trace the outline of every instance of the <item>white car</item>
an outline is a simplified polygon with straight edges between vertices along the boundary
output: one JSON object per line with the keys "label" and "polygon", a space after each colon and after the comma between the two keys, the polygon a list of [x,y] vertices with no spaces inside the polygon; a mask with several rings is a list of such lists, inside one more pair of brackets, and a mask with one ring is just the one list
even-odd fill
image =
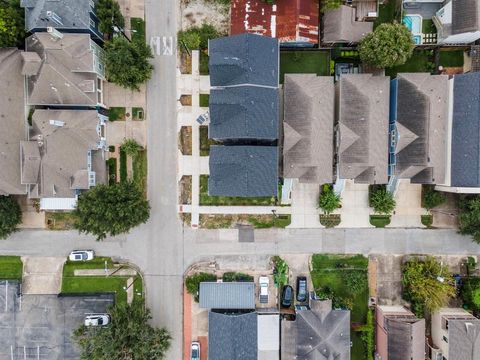
{"label": "white car", "polygon": [[70,253],[69,258],[70,261],[85,261],[92,260],[95,256],[95,254],[93,250],[75,250]]}
{"label": "white car", "polygon": [[93,314],[86,316],[86,317],[84,322],[85,326],[104,326],[109,324],[110,320],[110,315],[106,314]]}
{"label": "white car", "polygon": [[193,360],[200,360],[200,343],[195,341],[191,343],[191,352],[190,359]]}
{"label": "white car", "polygon": [[260,303],[268,303],[268,294],[269,282],[269,278],[266,276],[260,276],[259,279],[259,284],[260,290],[259,297]]}

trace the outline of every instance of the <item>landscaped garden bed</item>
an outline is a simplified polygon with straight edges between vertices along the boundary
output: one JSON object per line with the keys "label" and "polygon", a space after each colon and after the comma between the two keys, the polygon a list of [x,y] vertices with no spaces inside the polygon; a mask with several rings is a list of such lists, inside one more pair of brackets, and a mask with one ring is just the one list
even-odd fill
{"label": "landscaped garden bed", "polygon": [[110,109],[109,107],[108,113],[109,121],[125,121],[126,115],[126,108],[124,107],[111,107]]}
{"label": "landscaped garden bed", "polygon": [[276,215],[263,214],[259,215],[243,214],[200,214],[200,227],[208,229],[233,228],[238,225],[251,225],[255,228],[284,228],[291,223],[291,215]]}
{"label": "landscaped garden bed", "polygon": [[[368,304],[368,298],[369,294],[367,273],[368,265],[368,259],[360,255],[352,256],[330,255],[316,254],[312,256],[311,269],[311,277],[317,296],[324,299],[332,299],[334,308],[347,308],[351,310],[351,317],[352,327],[359,328],[367,322]],[[366,345],[362,339],[361,332],[351,330],[351,336],[352,346],[351,359],[355,360],[366,359]]]}
{"label": "landscaped garden bed", "polygon": [[106,161],[108,173],[108,181],[109,185],[114,185],[117,181],[117,159],[115,158],[110,158]]}
{"label": "landscaped garden bed", "polygon": [[341,215],[339,214],[328,214],[330,215],[324,214],[320,214],[319,217],[320,224],[326,227],[327,228],[332,228],[339,225],[341,221]]}
{"label": "landscaped garden bed", "polygon": [[200,94],[199,97],[199,103],[200,107],[209,107],[209,94]]}
{"label": "landscaped garden bed", "polygon": [[180,179],[179,186],[180,191],[179,196],[179,203],[182,204],[187,205],[191,204],[192,200],[192,176],[190,175],[185,175]]}
{"label": "landscaped garden bed", "polygon": [[139,121],[144,120],[145,117],[144,110],[142,107],[133,107],[132,110],[132,119],[135,121]]}
{"label": "landscaped garden bed", "polygon": [[428,228],[431,228],[433,223],[433,215],[429,214],[427,215],[421,215],[421,223]]}
{"label": "landscaped garden bed", "polygon": [[391,219],[390,215],[370,215],[370,224],[376,227],[377,228],[383,228],[391,223]]}
{"label": "landscaped garden bed", "polygon": [[69,230],[74,229],[74,224],[77,218],[72,212],[45,212],[45,218],[48,230]]}
{"label": "landscaped garden bed", "polygon": [[[208,126],[203,125],[199,127],[200,135],[200,155],[203,156],[209,156],[209,154],[210,146],[219,144],[219,143],[212,139],[208,139]],[[202,99],[201,97],[200,100]],[[208,102],[207,105],[208,107]]]}
{"label": "landscaped garden bed", "polygon": [[178,144],[180,152],[181,150],[182,155],[192,155],[192,127],[190,126],[182,126],[179,133],[179,139]]}

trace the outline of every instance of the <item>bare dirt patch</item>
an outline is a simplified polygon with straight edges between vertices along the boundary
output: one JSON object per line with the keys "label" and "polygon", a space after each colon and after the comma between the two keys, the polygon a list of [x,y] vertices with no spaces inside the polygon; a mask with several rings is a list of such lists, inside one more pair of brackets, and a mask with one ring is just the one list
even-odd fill
{"label": "bare dirt patch", "polygon": [[180,100],[181,105],[184,106],[191,106],[192,104],[192,95],[181,95]]}
{"label": "bare dirt patch", "polygon": [[182,154],[185,155],[192,155],[192,127],[190,126],[182,126],[179,135],[179,148]]}
{"label": "bare dirt patch", "polygon": [[209,24],[215,27],[221,34],[227,34],[229,30],[230,18],[230,6],[226,4],[222,4],[211,0],[182,0],[180,5],[181,17],[181,29],[186,30],[195,26],[201,26],[204,24]]}
{"label": "bare dirt patch", "polygon": [[191,74],[192,72],[192,58],[185,52],[181,51],[179,52],[180,62],[179,60],[180,68],[180,72],[183,74]]}
{"label": "bare dirt patch", "polygon": [[179,183],[180,191],[179,199],[179,203],[185,205],[189,205],[191,204],[192,194],[192,176],[190,175],[183,175]]}
{"label": "bare dirt patch", "polygon": [[283,228],[288,225],[289,225],[291,220],[290,215],[280,215],[276,217],[269,214],[257,214],[253,215],[249,214],[227,214],[223,215],[217,214],[200,214],[200,227],[208,229],[233,228],[237,227],[239,225],[250,225],[256,228],[266,228],[279,227]]}

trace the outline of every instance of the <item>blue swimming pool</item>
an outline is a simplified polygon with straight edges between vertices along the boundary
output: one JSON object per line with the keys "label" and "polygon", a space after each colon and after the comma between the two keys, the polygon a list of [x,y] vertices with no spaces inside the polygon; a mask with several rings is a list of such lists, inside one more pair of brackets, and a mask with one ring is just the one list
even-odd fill
{"label": "blue swimming pool", "polygon": [[412,14],[404,16],[403,20],[403,24],[415,35],[420,35],[422,32],[422,16],[418,15],[410,15]]}

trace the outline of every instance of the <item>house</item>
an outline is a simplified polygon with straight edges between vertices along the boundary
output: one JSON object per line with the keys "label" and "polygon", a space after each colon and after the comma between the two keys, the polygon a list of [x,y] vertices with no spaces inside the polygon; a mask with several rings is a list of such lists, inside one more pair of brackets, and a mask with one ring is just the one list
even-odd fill
{"label": "house", "polygon": [[461,193],[480,193],[480,73],[476,72],[464,74],[456,75],[448,81],[451,89],[453,89],[453,93],[449,112],[447,142],[446,178],[444,183],[437,182],[436,189],[441,191]]}
{"label": "house", "polygon": [[209,138],[219,141],[248,141],[250,140],[272,142],[278,138],[279,134],[279,96],[278,89],[252,86],[241,86],[237,87],[229,87],[221,89],[212,89],[210,93],[209,104],[209,109],[210,121],[208,130],[209,132]]}
{"label": "house", "polygon": [[440,9],[432,19],[437,29],[438,43],[441,44],[468,44],[480,39],[480,4],[478,0],[453,0],[445,2],[444,6]]}
{"label": "house", "polygon": [[295,321],[282,321],[281,328],[281,359],[288,359],[305,360],[316,359],[327,359],[350,360],[350,310],[332,310],[332,303],[330,299],[325,301],[310,299],[310,309],[297,310]]}
{"label": "house", "polygon": [[106,174],[105,151],[106,147],[105,132],[105,123],[108,119],[94,110],[46,110],[38,109],[33,113],[31,126],[28,141],[20,141],[20,152],[21,184],[27,186],[29,198],[40,199],[40,208],[44,210],[71,210],[75,207],[77,197],[81,192],[89,189],[97,184],[106,182]]}
{"label": "house", "polygon": [[26,194],[26,186],[21,184],[20,177],[20,151],[19,142],[25,139],[25,128],[26,122],[24,100],[24,79],[21,73],[22,67],[22,60],[21,51],[15,48],[0,49],[0,82],[2,85],[0,88],[0,167],[0,195],[19,195]]}
{"label": "house", "polygon": [[333,77],[327,76],[317,76],[313,74],[285,74],[284,93],[283,177],[299,179],[299,183],[308,183],[321,184],[333,182],[333,157],[334,139],[333,135],[334,121],[334,101],[335,93]]}
{"label": "house", "polygon": [[411,312],[402,306],[376,306],[376,351],[378,360],[425,360],[425,319],[419,319]]}
{"label": "house", "polygon": [[208,359],[213,360],[222,360],[226,359],[233,360],[257,360],[258,345],[257,344],[258,339],[257,330],[257,313],[253,312],[247,313],[219,313],[210,311],[208,318]]}
{"label": "house", "polygon": [[278,360],[280,355],[280,317],[278,313],[257,313],[257,330],[258,338],[257,342],[258,350],[258,360]]}
{"label": "house", "polygon": [[327,44],[340,43],[359,43],[365,36],[373,31],[373,22],[361,21],[357,20],[356,9],[353,7],[342,5],[339,8],[327,11],[324,16],[323,23],[324,25],[322,42]]}
{"label": "house", "polygon": [[49,27],[57,30],[63,33],[83,33],[90,34],[93,39],[103,43],[103,33],[98,29],[99,21],[96,14],[96,10],[95,6],[96,0],[64,0],[60,1],[56,0],[21,0],[20,6],[25,8],[25,27],[28,32],[36,33],[37,32],[45,32]]}
{"label": "house", "polygon": [[293,47],[312,47],[319,44],[319,0],[301,0],[297,1],[285,0],[278,0],[273,4],[260,0],[231,0],[231,19],[230,35],[236,35],[244,33],[251,33],[279,39],[280,46]]}
{"label": "house", "polygon": [[199,290],[200,307],[210,309],[255,309],[255,284],[252,282],[201,282]]}
{"label": "house", "polygon": [[338,116],[338,141],[337,145],[338,173],[340,179],[353,179],[355,183],[372,184],[386,184],[388,180],[388,134],[390,78],[385,76],[374,76],[370,74],[345,74],[340,77],[340,81],[337,83],[339,95]]}
{"label": "house", "polygon": [[279,83],[279,44],[277,39],[247,33],[243,34],[209,40],[208,50],[209,52],[209,61],[210,83],[212,87],[224,87],[238,85],[248,85],[263,86],[277,88]]}
{"label": "house", "polygon": [[439,358],[446,360],[478,360],[480,355],[480,320],[475,317],[462,308],[441,308],[432,315],[431,326],[431,331],[433,346],[429,346],[429,358],[435,360]]}
{"label": "house", "polygon": [[37,33],[26,38],[26,50],[24,54],[22,74],[26,76],[27,105],[67,107],[82,107],[95,108],[99,106],[103,107],[103,87],[104,75],[103,50],[94,42],[90,38],[89,34],[63,34],[57,35],[46,33]]}
{"label": "house", "polygon": [[445,167],[447,155],[447,142],[450,86],[447,75],[432,75],[425,73],[406,73],[397,75],[397,78],[391,81],[390,132],[389,140],[390,144],[389,155],[389,175],[397,179],[410,179],[412,183],[430,184],[445,183]]}
{"label": "house", "polygon": [[210,174],[208,184],[208,189],[209,195],[247,197],[277,196],[278,190],[278,148],[275,146],[210,146]]}

